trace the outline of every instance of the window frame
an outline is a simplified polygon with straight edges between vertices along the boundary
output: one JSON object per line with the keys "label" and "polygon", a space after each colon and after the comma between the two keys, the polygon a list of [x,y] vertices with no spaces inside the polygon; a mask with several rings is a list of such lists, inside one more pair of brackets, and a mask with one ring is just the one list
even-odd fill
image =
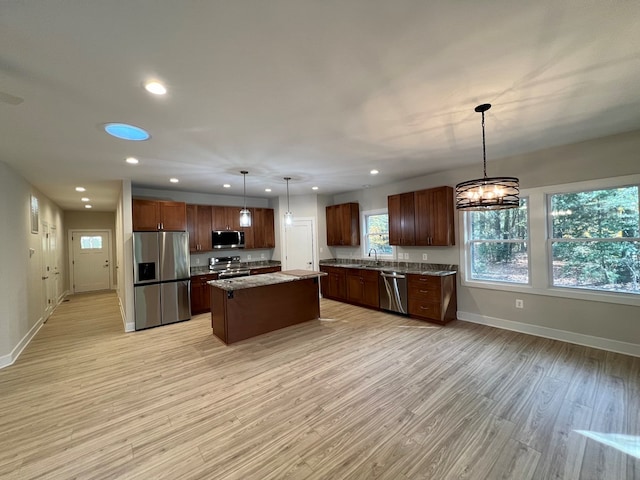
{"label": "window frame", "polygon": [[521,196],[529,198],[529,216],[528,220],[529,236],[529,285],[521,284],[491,282],[471,279],[468,273],[469,246],[465,212],[459,210],[458,221],[461,238],[459,252],[461,269],[459,273],[461,286],[466,287],[505,291],[510,292],[558,297],[571,299],[640,306],[640,295],[635,293],[611,292],[583,289],[585,288],[560,287],[552,286],[552,260],[550,248],[547,196],[557,193],[565,193],[621,187],[632,185],[640,185],[640,173],[632,175],[622,176],[521,189]]}
{"label": "window frame", "polygon": [[[387,207],[382,209],[379,209],[364,211],[361,212],[361,234],[362,238],[361,241],[362,257],[364,258],[368,256],[369,249],[367,249],[368,243],[368,239],[369,235],[367,229],[367,217],[375,215],[388,215],[388,211]],[[396,253],[395,246],[390,245],[391,249],[391,254],[385,254],[378,252],[377,255],[378,259],[392,260],[395,259]]]}
{"label": "window frame", "polygon": [[[531,245],[530,234],[530,202],[527,195],[520,195],[520,198],[527,198],[527,234],[525,239],[490,239],[476,240],[472,239],[472,222],[470,221],[471,215],[476,212],[464,212],[461,216],[463,217],[464,231],[463,247],[460,249],[466,252],[464,264],[464,278],[470,283],[484,283],[492,285],[523,286],[531,286],[531,256],[530,249]],[[524,243],[527,247],[527,282],[515,282],[479,279],[472,278],[472,264],[473,260],[472,247],[474,243]]]}

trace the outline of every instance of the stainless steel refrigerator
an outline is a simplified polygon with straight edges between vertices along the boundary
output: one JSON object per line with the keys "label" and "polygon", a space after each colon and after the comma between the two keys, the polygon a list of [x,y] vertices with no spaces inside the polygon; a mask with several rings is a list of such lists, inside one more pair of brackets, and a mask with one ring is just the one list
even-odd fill
{"label": "stainless steel refrigerator", "polygon": [[134,270],[135,320],[135,329],[139,330],[191,319],[190,302],[190,278],[188,232],[133,232]]}

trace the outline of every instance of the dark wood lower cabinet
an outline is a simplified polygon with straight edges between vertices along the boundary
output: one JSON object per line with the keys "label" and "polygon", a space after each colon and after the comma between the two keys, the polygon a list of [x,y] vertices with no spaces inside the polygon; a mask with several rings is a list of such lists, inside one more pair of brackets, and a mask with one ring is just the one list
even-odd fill
{"label": "dark wood lower cabinet", "polygon": [[422,319],[432,322],[444,324],[452,320],[456,319],[457,305],[456,292],[456,275],[439,276],[408,274],[408,311],[411,317]]}
{"label": "dark wood lower cabinet", "polygon": [[318,278],[305,278],[289,282],[240,289],[228,291],[217,287],[211,287],[211,323],[214,335],[227,344],[232,343],[310,320],[319,319],[320,313],[318,287]]}
{"label": "dark wood lower cabinet", "polygon": [[210,287],[207,282],[211,280],[216,280],[219,276],[216,274],[207,274],[203,275],[191,276],[191,294],[190,298],[191,302],[191,311],[192,315],[210,312]]}
{"label": "dark wood lower cabinet", "polygon": [[379,272],[375,270],[357,269],[347,269],[346,275],[347,295],[347,300],[351,303],[362,305],[370,307],[379,308],[379,293],[378,286]]}
{"label": "dark wood lower cabinet", "polygon": [[342,301],[346,300],[346,269],[340,267],[320,266],[320,271],[328,274],[325,276],[321,277],[321,288],[323,297],[326,298]]}
{"label": "dark wood lower cabinet", "polygon": [[379,272],[374,270],[326,266],[321,265],[320,270],[328,275],[321,277],[321,284],[323,297],[335,300],[342,301],[373,308],[379,308],[378,280]]}

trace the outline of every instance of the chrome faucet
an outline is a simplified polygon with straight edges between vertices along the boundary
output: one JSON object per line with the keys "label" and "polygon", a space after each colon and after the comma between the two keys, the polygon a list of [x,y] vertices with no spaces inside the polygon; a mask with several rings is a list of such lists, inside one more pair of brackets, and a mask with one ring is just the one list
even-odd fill
{"label": "chrome faucet", "polygon": [[378,263],[377,254],[377,250],[375,248],[371,248],[368,253],[368,257],[372,256],[371,255],[371,251],[375,252],[374,253],[374,257],[376,265]]}

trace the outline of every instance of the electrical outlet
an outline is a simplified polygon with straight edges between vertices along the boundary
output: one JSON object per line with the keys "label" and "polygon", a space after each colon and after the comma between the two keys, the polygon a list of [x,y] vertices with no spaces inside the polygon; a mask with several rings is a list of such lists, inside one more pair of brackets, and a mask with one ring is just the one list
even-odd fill
{"label": "electrical outlet", "polygon": [[265,255],[263,252],[261,255],[261,259],[265,259]]}
{"label": "electrical outlet", "polygon": [[320,247],[319,250],[320,253],[323,253],[323,247]]}
{"label": "electrical outlet", "polygon": [[519,309],[523,309],[524,307],[524,303],[522,299],[516,299],[515,302],[515,307]]}
{"label": "electrical outlet", "polygon": [[251,260],[251,254],[248,254],[247,257],[248,260]]}
{"label": "electrical outlet", "polygon": [[426,261],[427,259],[428,261],[428,254],[424,253],[423,252],[422,259]]}
{"label": "electrical outlet", "polygon": [[404,253],[404,259],[407,260],[409,259],[409,255],[408,253]]}

